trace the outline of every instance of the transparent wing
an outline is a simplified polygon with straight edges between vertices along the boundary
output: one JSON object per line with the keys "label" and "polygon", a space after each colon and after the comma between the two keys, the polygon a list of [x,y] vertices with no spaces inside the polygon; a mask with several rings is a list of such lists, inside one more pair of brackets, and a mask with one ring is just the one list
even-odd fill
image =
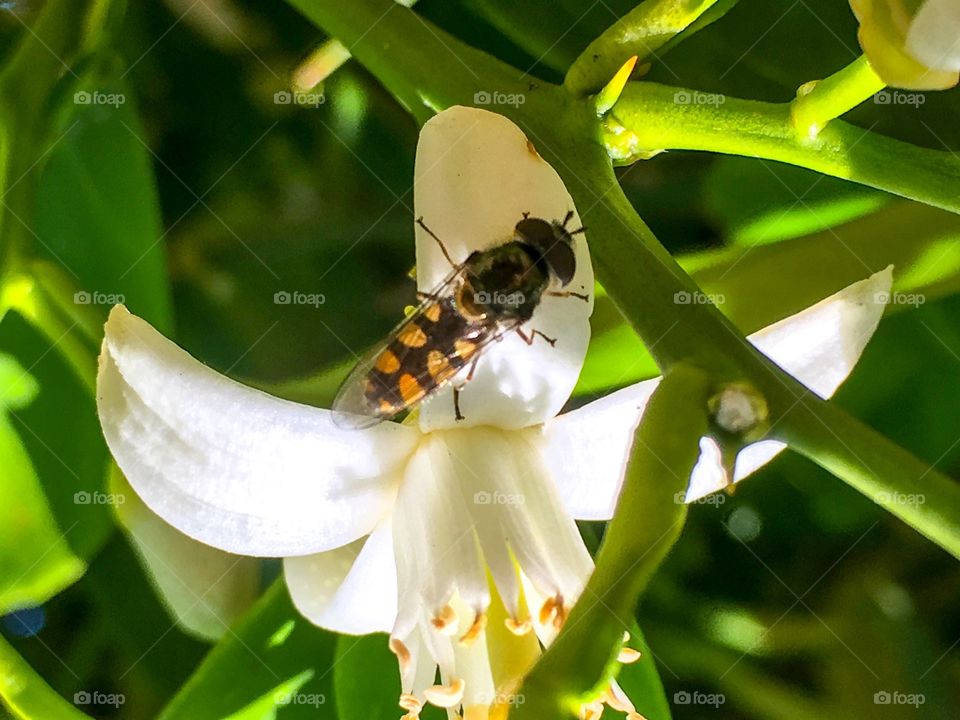
{"label": "transparent wing", "polygon": [[[378,383],[377,374],[372,372],[378,360],[399,335],[440,303],[451,299],[458,282],[464,273],[464,266],[460,265],[452,270],[450,274],[423,299],[421,303],[394,328],[384,339],[361,356],[339,389],[333,404],[334,421],[339,427],[360,429],[373,426],[396,415],[412,406],[383,409],[371,405],[367,388],[369,382]],[[396,389],[384,383],[375,389],[383,393],[393,393]],[[406,359],[398,356],[397,361],[401,363]]]}
{"label": "transparent wing", "polygon": [[[410,410],[458,377],[463,376],[489,346],[520,326],[520,321],[483,320],[463,323],[454,337],[445,336],[428,338],[426,346],[410,348],[395,340],[418,325],[420,319],[431,314],[456,312],[452,293],[463,269],[457,269],[436,289],[379,344],[363,355],[342,385],[333,404],[334,420],[338,426],[346,428],[366,428]],[[401,368],[386,377],[374,370],[383,367],[384,352],[388,350],[393,367]],[[407,387],[401,387],[396,381],[402,374],[408,376]],[[429,363],[424,361],[428,352],[432,355]],[[468,341],[458,345],[454,340]]]}

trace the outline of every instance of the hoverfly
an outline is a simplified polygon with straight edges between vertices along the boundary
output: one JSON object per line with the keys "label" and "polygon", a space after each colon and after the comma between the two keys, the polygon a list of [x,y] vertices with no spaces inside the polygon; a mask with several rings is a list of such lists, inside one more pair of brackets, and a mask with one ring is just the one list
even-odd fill
{"label": "hoverfly", "polygon": [[538,335],[552,346],[557,341],[534,329],[524,333],[523,324],[530,320],[544,294],[590,301],[588,295],[562,289],[570,283],[577,269],[572,237],[585,229],[567,230],[567,225],[574,214],[571,209],[561,221],[549,221],[524,214],[516,224],[510,241],[491,248],[472,252],[463,263],[454,263],[443,243],[419,218],[416,223],[435,240],[454,270],[430,293],[417,293],[421,304],[393,330],[386,340],[361,359],[341,386],[333,405],[335,423],[341,426],[361,429],[414,408],[459,376],[463,376],[453,388],[455,419],[460,420],[459,392],[470,379],[484,350],[514,331],[530,346]]}

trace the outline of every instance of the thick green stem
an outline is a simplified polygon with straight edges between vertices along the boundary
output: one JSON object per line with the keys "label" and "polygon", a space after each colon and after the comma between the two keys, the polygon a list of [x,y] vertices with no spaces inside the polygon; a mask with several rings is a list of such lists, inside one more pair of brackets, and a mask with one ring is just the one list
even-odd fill
{"label": "thick green stem", "polygon": [[859,183],[955,212],[960,212],[960,159],[953,153],[916,147],[839,121],[832,122],[814,138],[803,138],[794,125],[790,104],[775,104],[701,93],[647,82],[628,84],[614,110],[608,115],[604,130],[604,141],[612,158],[623,163],[650,157],[658,152],[675,149],[697,150],[761,158],[788,163]]}
{"label": "thick green stem", "polygon": [[683,492],[699,453],[698,439],[707,431],[706,405],[710,384],[706,375],[697,370],[681,366],[668,373],[651,398],[635,436],[622,493],[597,558],[596,569],[558,637],[525,680],[521,693],[525,700],[511,715],[512,720],[575,717],[582,703],[590,701],[608,684],[616,670],[616,658],[624,632],[632,628],[636,604],[644,588],[680,535],[686,515],[686,506],[676,498]]}
{"label": "thick green stem", "polygon": [[852,63],[825,79],[808,83],[799,90],[798,96],[792,103],[791,112],[794,124],[802,137],[814,138],[829,122],[865,101],[884,88],[886,84],[874,71],[866,56],[862,55]]}
{"label": "thick green stem", "polygon": [[955,557],[960,558],[960,483],[944,475],[830,403],[808,397],[787,415],[776,435],[795,450],[808,457],[945,549]]}

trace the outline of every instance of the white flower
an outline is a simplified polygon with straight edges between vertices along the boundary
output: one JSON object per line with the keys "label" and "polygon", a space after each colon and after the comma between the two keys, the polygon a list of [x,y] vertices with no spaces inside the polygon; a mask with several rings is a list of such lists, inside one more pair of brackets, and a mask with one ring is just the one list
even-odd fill
{"label": "white flower", "polygon": [[859,41],[873,68],[888,85],[911,89],[943,89],[955,86],[960,78],[960,4],[955,0],[850,0],[851,5],[860,22]]}
{"label": "white flower", "polygon": [[[613,513],[635,427],[658,380],[642,382],[558,417],[576,381],[588,343],[590,304],[573,298],[547,297],[528,325],[557,339],[556,346],[509,337],[486,353],[460,400],[466,420],[455,423],[449,390],[426,402],[417,425],[386,423],[364,430],[344,430],[333,423],[330,411],[281,400],[241,385],[202,365],[121,306],[114,309],[106,326],[98,383],[98,408],[107,442],[131,485],[153,511],[195,540],[240,555],[283,557],[288,590],[300,611],[315,623],[342,633],[389,632],[402,674],[401,706],[414,718],[426,701],[472,719],[490,717],[490,706],[505,703],[543,644],[551,642],[593,568],[573,518],[606,519]],[[574,205],[555,172],[539,157],[517,127],[498,114],[455,107],[434,117],[423,129],[417,156],[416,209],[458,262],[470,252],[505,240],[523,212],[550,219],[561,218]],[[884,308],[876,298],[890,288],[889,269],[757,334],[752,342],[821,395],[829,396],[852,369]],[[417,235],[418,285],[427,291],[450,270],[433,239]],[[744,475],[768,461],[782,446],[761,442],[741,454],[736,474]],[[718,464],[705,452],[694,478],[695,494],[722,487]],[[575,245],[578,268],[570,289],[592,293],[593,275],[582,234]],[[607,701],[626,712],[633,708],[615,687]]]}

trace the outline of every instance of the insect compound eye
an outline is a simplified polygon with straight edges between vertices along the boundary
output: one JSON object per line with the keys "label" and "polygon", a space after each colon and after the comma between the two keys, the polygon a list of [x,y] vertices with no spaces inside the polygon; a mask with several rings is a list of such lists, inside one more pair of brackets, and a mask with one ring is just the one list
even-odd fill
{"label": "insect compound eye", "polygon": [[543,256],[552,271],[565,287],[572,279],[576,270],[576,258],[569,237],[565,239],[558,237],[554,242],[543,250]]}
{"label": "insect compound eye", "polygon": [[546,247],[550,244],[555,241],[553,229],[550,223],[540,218],[526,217],[518,222],[515,227],[515,234],[522,240],[538,247]]}

